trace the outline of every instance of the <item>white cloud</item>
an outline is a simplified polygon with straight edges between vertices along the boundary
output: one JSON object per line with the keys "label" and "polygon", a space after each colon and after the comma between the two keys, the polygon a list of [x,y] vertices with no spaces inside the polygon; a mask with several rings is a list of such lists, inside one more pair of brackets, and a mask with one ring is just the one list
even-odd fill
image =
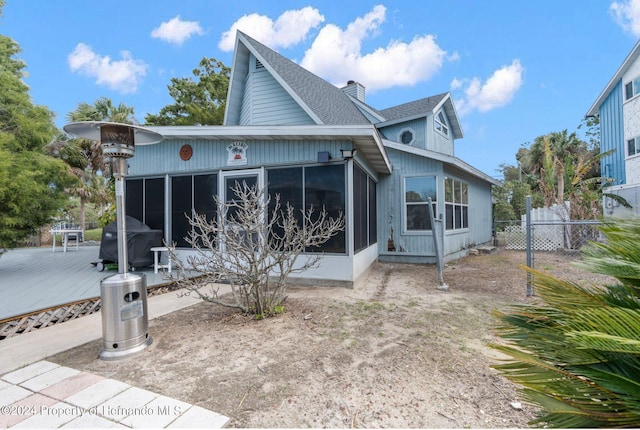
{"label": "white cloud", "polygon": [[455,78],[454,78],[450,84],[451,90],[456,90],[462,87],[464,84],[463,80],[462,80]]}
{"label": "white cloud", "polygon": [[142,61],[133,59],[130,52],[126,51],[121,52],[122,59],[118,61],[114,61],[108,56],[101,56],[94,52],[91,47],[83,43],[79,43],[68,56],[68,63],[72,72],[77,72],[95,79],[98,85],[104,85],[112,89],[125,94],[136,92],[139,84],[142,79],[146,74],[147,65]]}
{"label": "white cloud", "polygon": [[222,51],[230,51],[234,49],[236,31],[239,30],[245,33],[273,49],[284,48],[294,45],[304,40],[310,30],[324,22],[324,16],[320,14],[317,9],[308,6],[302,9],[286,11],[282,14],[274,21],[269,17],[255,13],[243,16],[235,22],[234,22],[229,30],[223,33],[218,46]]}
{"label": "white cloud", "polygon": [[159,27],[155,28],[151,33],[152,38],[157,38],[172,44],[180,46],[193,35],[203,35],[204,33],[200,25],[197,21],[185,21],[181,19],[179,15],[166,22],[161,23]]}
{"label": "white cloud", "polygon": [[[301,66],[307,69],[338,86],[344,86],[348,80],[356,80],[362,83],[368,92],[398,86],[411,86],[429,79],[440,70],[445,61],[459,61],[458,53],[448,53],[439,46],[434,35],[417,35],[409,42],[391,40],[384,46],[367,53],[362,53],[362,44],[365,39],[375,36],[386,19],[387,8],[382,5],[376,5],[368,13],[355,19],[343,29],[334,24],[327,24],[323,26],[300,62]],[[304,40],[309,31],[324,22],[324,17],[315,9],[310,6],[303,9],[286,11],[275,21],[264,15],[253,14],[243,16],[232,25],[229,31],[224,32],[218,47],[226,52],[234,49],[236,30],[240,30],[273,49],[294,45]]]}
{"label": "white cloud", "polygon": [[[386,17],[386,7],[377,4],[369,13],[356,19],[343,30],[331,23],[322,28],[310,49],[306,53],[300,64],[309,70],[338,85],[344,85],[349,80],[356,80],[363,84],[369,92],[397,86],[410,86],[430,78],[439,71],[447,57],[447,52],[440,48],[434,35],[415,36],[411,42],[391,41],[384,47],[380,47],[369,53],[362,54],[362,41],[376,32]],[[453,55],[449,58],[456,59],[458,55]]]}
{"label": "white cloud", "polygon": [[483,84],[478,77],[462,80],[454,78],[451,83],[451,89],[455,90],[464,88],[464,94],[462,98],[456,100],[456,104],[461,115],[464,115],[473,111],[486,112],[493,109],[507,105],[513,98],[522,85],[524,69],[519,60],[515,60],[509,65],[505,66],[495,71]]}
{"label": "white cloud", "polygon": [[637,37],[640,37],[640,0],[624,0],[620,1],[613,1],[610,6],[610,10],[616,19],[617,23],[625,30]]}

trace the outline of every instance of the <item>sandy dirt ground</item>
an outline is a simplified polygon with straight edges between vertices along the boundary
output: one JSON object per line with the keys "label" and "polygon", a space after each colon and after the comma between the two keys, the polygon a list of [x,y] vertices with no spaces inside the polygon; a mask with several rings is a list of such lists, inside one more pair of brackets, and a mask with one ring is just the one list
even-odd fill
{"label": "sandy dirt ground", "polygon": [[[210,409],[231,418],[228,427],[332,428],[504,428],[527,427],[527,422],[535,416],[535,407],[521,402],[516,387],[490,367],[502,357],[486,345],[497,340],[492,330],[495,321],[490,312],[517,303],[532,303],[538,298],[526,296],[526,273],[518,266],[525,262],[525,252],[501,250],[490,255],[472,255],[447,265],[444,276],[449,291],[437,291],[438,278],[435,266],[378,263],[354,289],[320,287],[289,288],[286,313],[262,321],[204,302],[151,321],[150,328],[154,343],[139,355],[114,362],[98,360],[101,341],[93,342],[49,358],[54,362],[108,377]],[[598,282],[597,277],[570,265],[580,257],[538,253],[535,267],[561,277],[583,283]]]}

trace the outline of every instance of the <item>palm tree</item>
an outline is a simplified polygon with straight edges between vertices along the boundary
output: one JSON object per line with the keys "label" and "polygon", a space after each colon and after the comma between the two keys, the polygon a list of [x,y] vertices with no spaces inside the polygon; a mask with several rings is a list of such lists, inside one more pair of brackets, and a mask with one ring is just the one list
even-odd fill
{"label": "palm tree", "polygon": [[69,112],[66,117],[68,121],[72,122],[81,121],[107,121],[131,124],[138,124],[134,114],[134,108],[128,106],[122,103],[115,106],[109,98],[101,97],[91,105],[83,102],[79,104],[76,110]]}
{"label": "palm tree", "polygon": [[548,151],[550,151],[553,158],[568,162],[575,161],[580,154],[588,151],[586,142],[581,141],[575,132],[569,134],[566,129],[560,132],[553,132],[536,138],[530,148],[519,154],[521,158],[523,169],[532,174],[539,174],[541,170],[544,166],[545,160],[548,156]]}
{"label": "palm tree", "polygon": [[[63,135],[59,135],[54,141],[47,146],[47,152],[57,158],[61,158],[67,163],[72,174],[80,179],[80,185],[67,189],[67,194],[80,198],[80,227],[85,230],[85,204],[88,202],[103,205],[114,199],[109,194],[105,178],[109,177],[111,171],[109,163],[104,160],[100,142],[86,139],[69,139]],[[134,109],[121,103],[116,107],[110,99],[103,97],[94,102],[94,104],[80,103],[76,109],[68,113],[66,118],[69,122],[88,121],[105,121],[132,124],[137,124],[134,114]]]}
{"label": "palm tree", "polygon": [[640,224],[636,218],[607,223],[601,229],[607,241],[600,243],[592,243],[584,252],[584,259],[579,266],[592,272],[612,276],[618,283],[596,287],[587,287],[535,271],[534,286],[541,304],[514,306],[508,313],[496,313],[499,322],[497,328],[499,335],[506,343],[491,346],[512,357],[504,363],[494,366],[506,377],[520,385],[523,398],[540,407],[540,416],[531,423],[554,427],[640,427]]}

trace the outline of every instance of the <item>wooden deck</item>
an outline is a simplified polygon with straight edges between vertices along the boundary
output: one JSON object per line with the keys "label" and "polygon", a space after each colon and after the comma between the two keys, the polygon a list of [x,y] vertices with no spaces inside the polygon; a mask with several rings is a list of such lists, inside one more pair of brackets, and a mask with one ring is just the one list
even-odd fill
{"label": "wooden deck", "polygon": [[[10,250],[0,257],[0,320],[17,315],[71,302],[100,296],[100,281],[106,277],[116,274],[115,270],[98,271],[91,263],[99,261],[99,245],[81,245],[76,252],[75,248],[64,253],[59,246],[54,254],[51,247],[33,248],[23,248]],[[162,272],[155,274],[152,266],[140,269],[136,269],[136,273],[145,273],[148,286],[167,283],[168,280]]]}

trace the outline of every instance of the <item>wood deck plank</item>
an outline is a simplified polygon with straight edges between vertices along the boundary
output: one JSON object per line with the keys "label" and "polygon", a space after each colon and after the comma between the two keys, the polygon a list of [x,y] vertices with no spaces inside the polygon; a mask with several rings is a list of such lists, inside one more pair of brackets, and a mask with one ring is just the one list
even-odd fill
{"label": "wood deck plank", "polygon": [[[10,250],[0,257],[0,319],[74,301],[100,296],[100,281],[107,277],[118,273],[114,270],[99,271],[90,263],[99,261],[99,245],[80,246],[78,250],[69,250],[65,253],[57,246],[55,254],[50,247],[34,248],[23,248]],[[145,273],[148,286],[162,284],[168,281],[163,273],[154,274],[152,266],[144,268],[138,268],[135,273]]]}

